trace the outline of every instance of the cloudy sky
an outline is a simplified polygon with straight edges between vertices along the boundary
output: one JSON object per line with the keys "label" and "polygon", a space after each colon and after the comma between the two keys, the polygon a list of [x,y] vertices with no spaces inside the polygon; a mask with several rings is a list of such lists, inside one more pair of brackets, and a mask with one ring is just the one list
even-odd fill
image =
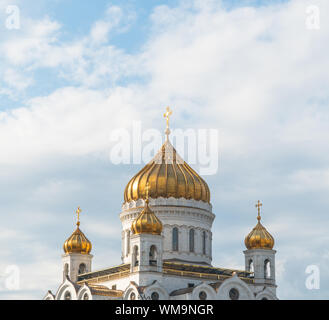
{"label": "cloudy sky", "polygon": [[[63,242],[75,229],[75,207],[82,206],[81,227],[93,244],[94,269],[105,268],[120,263],[121,227],[119,217],[125,185],[143,164],[114,164],[110,157],[112,147],[111,134],[117,129],[131,130],[134,121],[140,121],[144,130],[151,129],[163,130],[165,126],[163,115],[165,106],[170,105],[174,112],[171,123],[173,128],[218,129],[219,169],[215,174],[204,176],[211,190],[211,200],[216,217],[213,227],[213,264],[220,267],[244,268],[244,238],[257,222],[255,204],[259,198],[263,203],[262,222],[275,238],[278,296],[282,299],[329,299],[329,147],[329,2],[325,0],[258,1],[238,0],[182,0],[114,1],[42,0],[26,1],[0,0],[0,274],[0,299],[41,299],[50,288],[54,293],[62,279],[61,255]],[[316,265],[320,272],[320,289],[306,289],[306,267]],[[6,280],[13,264],[20,270],[20,290],[8,290]],[[16,5],[20,11],[19,29],[8,29],[8,5]]]}

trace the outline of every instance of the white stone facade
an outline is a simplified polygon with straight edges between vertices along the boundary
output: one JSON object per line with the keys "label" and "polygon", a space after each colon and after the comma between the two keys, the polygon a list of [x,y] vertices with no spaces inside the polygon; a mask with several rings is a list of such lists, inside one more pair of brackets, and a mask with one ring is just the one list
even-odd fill
{"label": "white stone facade", "polygon": [[[123,265],[119,266],[112,272],[112,268],[99,271],[91,271],[92,254],[63,254],[63,282],[55,294],[48,292],[44,299],[52,300],[75,299],[79,300],[124,299],[196,300],[200,299],[215,300],[235,299],[244,300],[276,299],[275,268],[275,250],[259,249],[248,250],[244,251],[245,259],[245,271],[236,271],[228,269],[218,269],[211,267],[212,255],[212,226],[215,216],[212,212],[211,205],[200,201],[169,198],[150,199],[149,207],[163,223],[163,230],[161,235],[144,234],[134,235],[131,231],[131,224],[145,206],[145,200],[132,201],[123,205],[120,217],[122,224],[122,259]],[[173,228],[178,230],[178,244],[176,251],[173,247]],[[192,248],[190,232],[193,228],[194,239]],[[80,265],[85,265],[85,272],[81,275]],[[215,274],[210,274],[213,269],[217,270]]]}
{"label": "white stone facade", "polygon": [[[211,212],[212,206],[201,201],[171,198],[167,199],[161,198],[156,199],[150,199],[150,206],[152,210],[161,221],[163,225],[163,259],[176,259],[198,263],[205,263],[210,265],[212,260],[211,244],[212,240],[212,235],[211,228],[215,215]],[[144,207],[145,201],[142,199],[137,201],[132,201],[123,205],[120,217],[122,224],[122,255],[123,263],[130,263],[132,252],[129,243],[129,239],[131,235],[131,224]],[[173,228],[178,228],[178,250],[173,250],[172,237]],[[193,250],[190,250],[189,239],[189,233],[192,228],[194,231],[194,245]],[[203,232],[205,235],[205,246],[203,246]]]}

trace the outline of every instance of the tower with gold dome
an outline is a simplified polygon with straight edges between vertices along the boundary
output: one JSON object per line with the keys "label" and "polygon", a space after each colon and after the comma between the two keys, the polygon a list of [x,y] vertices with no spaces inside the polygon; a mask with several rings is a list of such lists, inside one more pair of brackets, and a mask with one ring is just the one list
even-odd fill
{"label": "tower with gold dome", "polygon": [[247,271],[252,271],[254,275],[254,282],[255,286],[259,286],[269,285],[274,286],[271,288],[275,288],[275,255],[276,251],[273,250],[274,244],[274,239],[272,236],[261,223],[260,220],[261,220],[260,209],[262,207],[262,203],[258,200],[256,206],[258,210],[257,223],[250,233],[246,236],[245,241],[245,245],[247,249],[244,253],[245,255],[245,267]]}
{"label": "tower with gold dome", "polygon": [[165,142],[152,160],[133,177],[129,181],[124,191],[124,202],[120,216],[123,229],[123,250],[122,255],[124,263],[128,263],[132,260],[130,247],[131,225],[145,204],[146,190],[146,185],[149,185],[149,201],[156,216],[163,222],[163,259],[173,261],[183,261],[200,264],[211,265],[212,257],[212,251],[211,247],[212,237],[211,227],[215,216],[212,212],[212,207],[210,201],[210,191],[207,184],[177,153],[170,141],[169,116],[171,112],[169,107],[165,115],[167,121],[166,136]]}
{"label": "tower with gold dome", "polygon": [[163,227],[162,223],[149,206],[149,184],[147,183],[146,187],[145,206],[132,223],[131,228],[131,233],[130,245],[132,254],[131,255],[131,261],[130,268],[131,272],[140,272],[139,283],[145,285],[148,283],[149,277],[147,272],[155,272],[157,280],[161,280],[158,278],[162,271],[163,251],[163,244],[162,233]]}
{"label": "tower with gold dome", "polygon": [[79,217],[82,210],[78,207],[76,211],[77,217],[76,229],[71,235],[64,243],[63,247],[64,253],[62,257],[63,265],[63,276],[64,280],[68,277],[73,281],[77,280],[79,274],[82,274],[91,271],[92,265],[92,257],[93,257],[90,253],[92,248],[92,244],[85,235],[80,229],[80,221]]}
{"label": "tower with gold dome", "polygon": [[258,223],[245,239],[245,268],[240,270],[213,266],[212,225],[215,218],[210,200],[210,190],[204,179],[188,164],[180,157],[171,143],[169,122],[172,112],[168,107],[164,116],[166,120],[165,141],[154,158],[129,180],[124,190],[124,199],[119,216],[122,224],[122,245],[121,252],[122,264],[99,270],[91,270],[91,243],[80,229],[79,214],[81,210],[77,209],[78,219],[77,228],[64,244],[63,266],[64,280],[55,295],[50,290],[44,298],[49,300],[62,299],[92,300],[107,299],[139,300],[148,299],[157,300],[162,299],[181,300],[246,300],[276,299],[274,238],[260,222],[260,208],[262,204],[258,202]]}

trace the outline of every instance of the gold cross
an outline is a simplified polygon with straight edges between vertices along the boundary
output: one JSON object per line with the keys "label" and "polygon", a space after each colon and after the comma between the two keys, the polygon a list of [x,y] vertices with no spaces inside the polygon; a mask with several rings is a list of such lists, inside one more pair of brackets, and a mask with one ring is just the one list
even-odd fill
{"label": "gold cross", "polygon": [[78,205],[77,211],[76,209],[77,219],[77,224],[79,227],[80,223],[79,218],[80,214],[82,211]]}
{"label": "gold cross", "polygon": [[166,113],[164,114],[164,118],[166,118],[167,129],[169,129],[169,124],[170,116],[172,115],[172,111],[169,106],[166,108]]}
{"label": "gold cross", "polygon": [[255,207],[258,208],[258,215],[257,219],[260,220],[261,219],[260,214],[260,208],[262,205],[262,204],[258,199],[257,205],[256,203]]}
{"label": "gold cross", "polygon": [[170,117],[172,114],[172,109],[171,111],[169,107],[166,108],[166,114],[165,112],[164,116],[166,119],[166,126],[167,124],[165,132],[166,136],[166,141],[170,140],[169,139],[170,132],[169,125],[169,121]]}

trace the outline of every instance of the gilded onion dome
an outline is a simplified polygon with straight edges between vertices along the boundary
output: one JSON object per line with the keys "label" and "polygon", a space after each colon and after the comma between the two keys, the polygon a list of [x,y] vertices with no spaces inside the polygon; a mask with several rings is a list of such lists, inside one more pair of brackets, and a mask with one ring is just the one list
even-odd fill
{"label": "gilded onion dome", "polygon": [[92,246],[91,242],[88,239],[80,229],[79,215],[81,211],[82,210],[78,207],[77,211],[76,212],[78,215],[77,227],[75,231],[72,234],[64,243],[63,247],[65,254],[72,253],[88,254],[91,252]]}
{"label": "gilded onion dome", "polygon": [[272,249],[274,246],[274,239],[272,236],[260,222],[261,218],[260,213],[260,208],[262,205],[259,200],[258,202],[259,203],[255,206],[258,207],[258,214],[257,218],[258,222],[257,224],[250,233],[246,236],[245,241],[245,245],[249,250],[252,249]]}
{"label": "gilded onion dome", "polygon": [[186,162],[181,159],[169,141],[166,141],[154,158],[128,182],[124,192],[124,201],[127,202],[140,199],[145,199],[145,187],[148,182],[150,186],[149,196],[154,199],[160,197],[167,198],[172,197],[199,200],[210,203],[210,192],[207,184]]}
{"label": "gilded onion dome", "polygon": [[161,222],[150,208],[149,206],[148,191],[150,188],[148,184],[146,187],[146,197],[145,206],[138,216],[137,217],[133,222],[131,228],[133,234],[152,234],[161,235],[162,230],[163,226]]}
{"label": "gilded onion dome", "polygon": [[170,132],[168,123],[171,112],[168,107],[165,116],[167,119],[167,127],[166,131],[167,139],[153,159],[130,180],[127,185],[124,192],[124,201],[129,202],[133,200],[145,199],[145,188],[148,183],[150,185],[149,196],[154,199],[159,197],[168,198],[172,197],[199,200],[210,203],[210,191],[207,184],[178,154],[170,142],[168,137]]}

